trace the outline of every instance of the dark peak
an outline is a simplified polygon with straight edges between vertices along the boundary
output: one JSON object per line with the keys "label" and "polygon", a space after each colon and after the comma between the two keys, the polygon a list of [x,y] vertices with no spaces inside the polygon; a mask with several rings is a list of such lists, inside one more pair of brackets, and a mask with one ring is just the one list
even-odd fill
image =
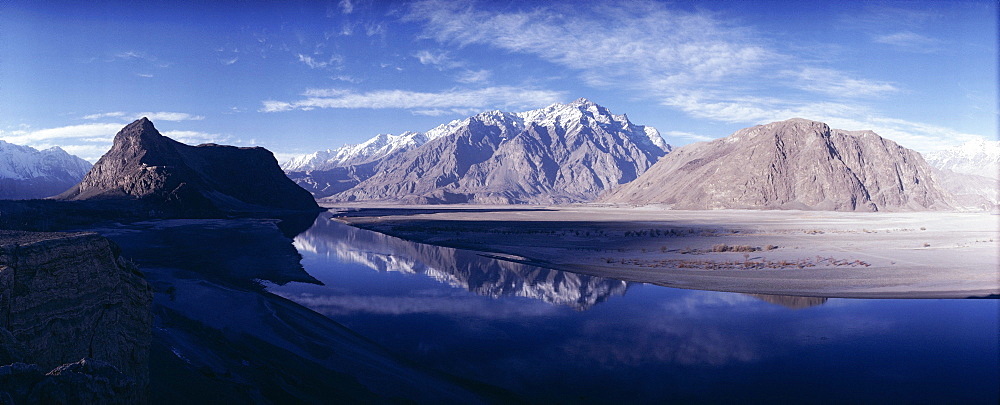
{"label": "dark peak", "polygon": [[161,136],[151,121],[147,118],[143,117],[127,125],[116,135],[116,140],[120,137],[156,138]]}

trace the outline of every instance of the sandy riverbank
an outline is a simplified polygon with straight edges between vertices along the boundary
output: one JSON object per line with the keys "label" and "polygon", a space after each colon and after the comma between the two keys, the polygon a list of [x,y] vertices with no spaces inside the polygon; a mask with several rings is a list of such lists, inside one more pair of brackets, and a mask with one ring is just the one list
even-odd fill
{"label": "sandy riverbank", "polygon": [[681,288],[801,296],[868,298],[966,298],[1000,294],[1000,217],[991,214],[938,212],[870,213],[723,210],[713,211],[677,211],[651,207],[573,206],[547,207],[511,206],[404,206],[338,205],[329,207],[344,211],[340,219],[355,226],[419,242],[481,251],[502,258],[566,271]]}

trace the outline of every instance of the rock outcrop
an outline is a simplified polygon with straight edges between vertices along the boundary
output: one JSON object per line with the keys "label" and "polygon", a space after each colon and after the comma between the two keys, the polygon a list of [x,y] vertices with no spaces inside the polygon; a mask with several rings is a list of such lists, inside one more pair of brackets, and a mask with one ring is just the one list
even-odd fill
{"label": "rock outcrop", "polygon": [[30,147],[11,144],[0,140],[0,199],[31,199],[51,197],[64,192],[80,181],[91,167],[90,163],[76,156],[71,155],[58,147],[54,147],[40,151]]}
{"label": "rock outcrop", "polygon": [[282,210],[311,210],[319,209],[312,196],[285,176],[270,151],[259,147],[246,148],[211,144],[192,146],[183,144],[161,135],[147,118],[142,118],[123,128],[115,137],[113,146],[94,166],[80,183],[58,197],[65,200],[137,200],[149,206],[151,210],[170,213],[189,214],[238,211],[251,212]]}
{"label": "rock outcrop", "polygon": [[791,119],[739,130],[729,137],[680,147],[662,159],[636,180],[603,196],[601,201],[611,203],[646,204],[665,204],[677,209],[793,209],[845,211],[926,210],[950,208],[949,194],[938,185],[931,169],[917,152],[903,147],[870,131],[845,131],[830,128],[824,123],[800,119]]}
{"label": "rock outcrop", "polygon": [[125,375],[109,363],[85,358],[77,362],[62,365],[46,373],[37,364],[15,363],[0,367],[0,402],[17,404],[133,404],[145,402],[145,395],[134,379]]}
{"label": "rock outcrop", "polygon": [[[152,296],[151,289],[133,264],[119,256],[119,250],[110,240],[93,233],[45,233],[0,231],[0,348],[0,364],[23,363],[37,365],[38,370],[50,370],[88,358],[106,362],[134,384],[130,395],[141,396],[149,380],[148,361],[152,322],[150,307]],[[0,387],[9,378],[14,369],[0,370]]]}

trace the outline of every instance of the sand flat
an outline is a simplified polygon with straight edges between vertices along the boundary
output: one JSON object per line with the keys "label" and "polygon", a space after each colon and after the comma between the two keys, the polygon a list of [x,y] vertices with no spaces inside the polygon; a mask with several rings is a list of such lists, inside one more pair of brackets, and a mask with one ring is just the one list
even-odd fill
{"label": "sand flat", "polygon": [[423,243],[481,251],[502,258],[565,271],[682,288],[766,294],[858,298],[962,298],[1000,295],[1000,217],[984,213],[930,212],[861,213],[816,211],[740,210],[682,211],[653,206],[639,207],[580,205],[549,207],[460,205],[456,206],[408,206],[338,205],[329,207],[344,212],[338,217],[351,225]]}

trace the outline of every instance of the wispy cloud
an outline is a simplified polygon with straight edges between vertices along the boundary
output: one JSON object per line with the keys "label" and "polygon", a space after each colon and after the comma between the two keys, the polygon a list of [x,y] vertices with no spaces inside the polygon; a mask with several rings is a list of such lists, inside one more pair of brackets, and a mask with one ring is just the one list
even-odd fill
{"label": "wispy cloud", "polygon": [[308,110],[318,108],[329,108],[406,109],[420,111],[426,114],[439,110],[444,111],[459,109],[465,110],[472,109],[478,110],[490,108],[522,108],[539,107],[557,102],[565,97],[562,92],[510,86],[499,86],[476,89],[456,89],[433,93],[401,90],[381,90],[360,93],[342,89],[310,89],[303,93],[304,99],[290,102],[269,100],[263,102],[262,112],[274,112],[294,110]]}
{"label": "wispy cloud", "polygon": [[[484,45],[508,52],[530,55],[575,72],[585,84],[597,88],[628,91],[630,96],[648,99],[696,118],[735,123],[752,124],[797,117],[824,120],[831,124],[844,124],[843,129],[879,129],[908,147],[929,149],[963,135],[951,130],[881,116],[865,100],[901,91],[897,84],[863,77],[822,64],[821,60],[803,58],[779,48],[751,28],[738,26],[709,12],[673,10],[666,4],[641,1],[610,5],[598,4],[584,6],[582,11],[558,5],[519,10],[482,8],[459,1],[425,0],[412,3],[404,20],[423,24],[423,35],[442,44],[463,47]],[[911,26],[927,21],[928,15],[895,10]],[[918,42],[925,39],[915,35],[885,36],[883,41]]]}
{"label": "wispy cloud", "polygon": [[476,83],[484,83],[488,81],[492,73],[488,70],[465,70],[458,74],[456,80],[461,83],[471,84]]}
{"label": "wispy cloud", "polygon": [[171,131],[163,131],[161,134],[168,137],[183,143],[194,145],[208,143],[225,143],[233,140],[232,136],[195,131],[173,130]]}
{"label": "wispy cloud", "polygon": [[332,55],[326,60],[322,60],[314,58],[311,56],[307,55],[301,54],[297,54],[298,60],[313,69],[336,68],[343,62],[343,58],[338,55]]}
{"label": "wispy cloud", "polygon": [[462,61],[453,59],[448,51],[442,51],[420,50],[414,54],[421,64],[432,66],[440,71],[453,70],[460,70],[455,76],[455,80],[460,83],[470,84],[473,83],[483,83],[487,81],[492,73],[488,70],[482,69],[478,70],[474,70],[467,68],[468,64]]}
{"label": "wispy cloud", "polygon": [[107,118],[117,118],[134,120],[145,117],[153,121],[178,121],[201,120],[206,118],[203,116],[177,112],[150,112],[128,113],[127,112],[111,112],[86,115],[80,118],[87,120],[97,120]]}
{"label": "wispy cloud", "polygon": [[106,118],[120,118],[124,117],[128,114],[124,112],[110,112],[106,113],[102,113],[87,115],[82,117],[82,119],[89,120],[94,120]]}
{"label": "wispy cloud", "polygon": [[670,137],[679,138],[688,140],[701,142],[702,141],[709,141],[713,139],[713,137],[702,135],[681,131],[667,131],[661,134]]}
{"label": "wispy cloud", "polygon": [[935,52],[941,41],[909,31],[902,31],[888,34],[873,34],[872,40],[877,43],[894,46],[906,50],[925,53]]}
{"label": "wispy cloud", "polygon": [[464,65],[463,64],[452,59],[446,51],[438,51],[436,52],[428,50],[420,50],[414,54],[421,64],[434,66],[440,70],[451,69],[461,67]]}
{"label": "wispy cloud", "polygon": [[[170,121],[199,120],[205,118],[184,113],[160,112],[134,113],[116,112],[87,115],[83,119],[94,120],[111,119],[116,122],[96,122],[50,128],[34,128],[25,125],[15,130],[0,130],[0,139],[14,144],[31,146],[37,149],[44,149],[57,146],[68,152],[94,163],[111,147],[114,137],[128,122],[140,117],[145,116],[155,121]],[[160,132],[164,135],[185,143],[193,144],[229,142],[233,140],[231,136],[193,131],[172,130]]]}
{"label": "wispy cloud", "polygon": [[350,14],[354,11],[354,7],[351,1],[349,0],[341,0],[338,5],[343,13],[346,14]]}
{"label": "wispy cloud", "polygon": [[860,97],[877,96],[898,91],[895,86],[887,82],[853,78],[840,71],[830,69],[807,67],[797,71],[791,70],[782,72],[793,79],[792,85],[800,89],[812,92],[821,93],[836,97]]}
{"label": "wispy cloud", "polygon": [[179,121],[202,120],[206,117],[203,116],[177,112],[144,112],[136,114],[137,118],[145,117],[153,121]]}

